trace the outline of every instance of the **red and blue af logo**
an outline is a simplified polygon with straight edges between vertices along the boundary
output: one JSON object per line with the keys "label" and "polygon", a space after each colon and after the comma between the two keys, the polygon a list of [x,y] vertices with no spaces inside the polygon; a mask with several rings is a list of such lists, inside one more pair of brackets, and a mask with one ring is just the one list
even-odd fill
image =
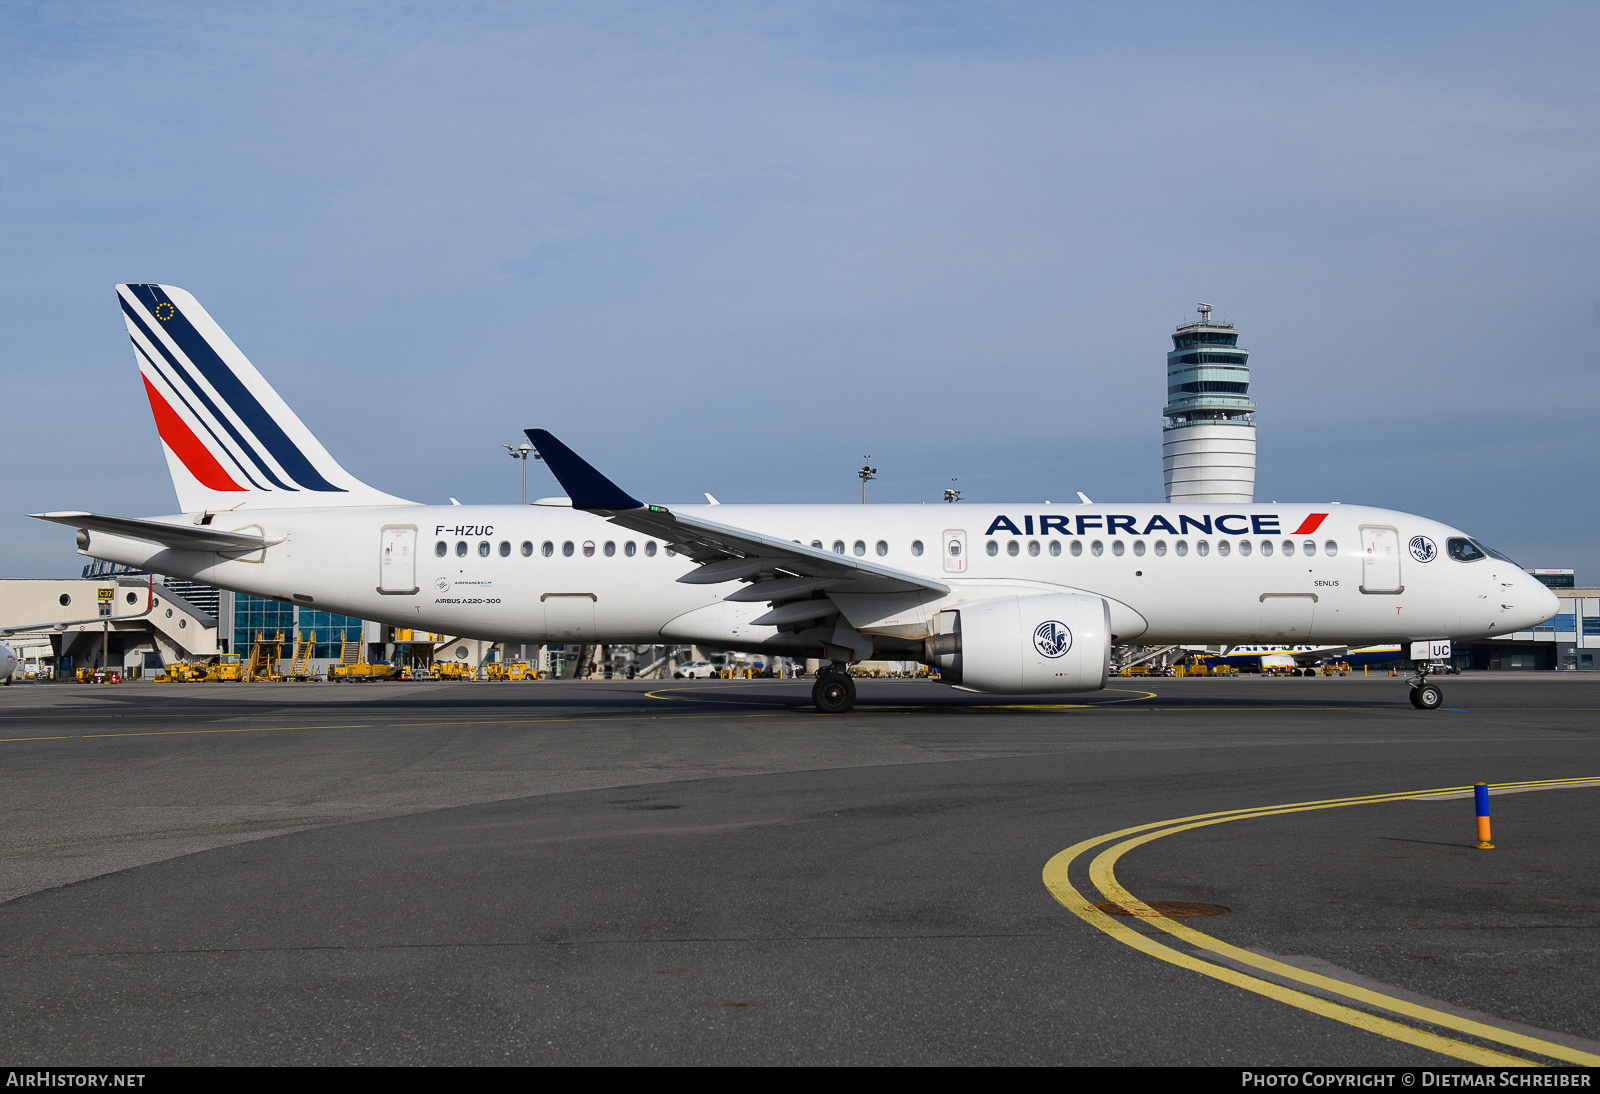
{"label": "red and blue af logo", "polygon": [[1411,538],[1408,545],[1410,553],[1419,562],[1425,563],[1430,562],[1437,556],[1437,548],[1433,540],[1425,536],[1419,535]]}
{"label": "red and blue af logo", "polygon": [[1034,630],[1033,642],[1037,651],[1046,658],[1057,658],[1065,654],[1071,648],[1072,638],[1070,630],[1059,621],[1051,620],[1042,623]]}

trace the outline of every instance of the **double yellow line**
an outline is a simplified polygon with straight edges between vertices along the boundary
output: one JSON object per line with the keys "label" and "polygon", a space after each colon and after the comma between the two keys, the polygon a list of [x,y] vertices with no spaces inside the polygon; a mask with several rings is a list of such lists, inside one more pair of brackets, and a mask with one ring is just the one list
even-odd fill
{"label": "double yellow line", "polygon": [[[1069,870],[1076,859],[1095,848],[1110,843],[1089,864],[1089,880],[1107,901],[1117,903],[1138,919],[1197,949],[1371,1008],[1533,1054],[1581,1066],[1600,1066],[1600,1056],[1414,1003],[1290,965],[1222,941],[1157,912],[1124,888],[1114,875],[1115,864],[1127,852],[1162,837],[1236,820],[1396,801],[1472,788],[1470,786],[1325,800],[1196,815],[1122,829],[1075,844],[1051,858],[1042,872],[1045,885],[1061,904],[1094,927],[1143,953],[1263,996],[1380,1035],[1483,1066],[1538,1066],[1542,1063],[1462,1041],[1270,981],[1187,953],[1141,932],[1096,907],[1069,880]],[[1593,783],[1592,777],[1495,784],[1492,789],[1555,787]]]}

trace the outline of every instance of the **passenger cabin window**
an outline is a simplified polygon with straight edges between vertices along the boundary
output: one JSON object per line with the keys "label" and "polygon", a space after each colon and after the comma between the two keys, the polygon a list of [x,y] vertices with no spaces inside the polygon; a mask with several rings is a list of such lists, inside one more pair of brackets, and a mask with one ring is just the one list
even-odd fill
{"label": "passenger cabin window", "polygon": [[1217,549],[1217,553],[1221,556],[1226,556],[1230,554],[1231,548],[1228,541],[1224,540],[1218,542]]}
{"label": "passenger cabin window", "polygon": [[1155,555],[1159,557],[1165,555],[1167,551],[1167,543],[1163,540],[1157,540],[1154,545],[1153,550]]}
{"label": "passenger cabin window", "polygon": [[624,555],[627,557],[634,557],[637,549],[635,541],[627,541],[624,546]]}
{"label": "passenger cabin window", "polygon": [[1302,545],[1303,552],[1308,558],[1316,555],[1316,544],[1310,540],[1305,540]]}
{"label": "passenger cabin window", "polygon": [[613,557],[615,554],[616,546],[614,541],[607,541],[604,545],[603,552],[606,557]]}
{"label": "passenger cabin window", "polygon": [[1240,540],[1238,547],[1238,551],[1241,556],[1246,557],[1250,556],[1252,552],[1252,546],[1250,542],[1246,540]]}
{"label": "passenger cabin window", "polygon": [[644,550],[647,557],[653,557],[656,553],[656,545],[652,540],[646,543]]}
{"label": "passenger cabin window", "polygon": [[491,552],[491,544],[487,541],[481,541],[478,547],[478,553],[480,557],[488,557]]}
{"label": "passenger cabin window", "polygon": [[1114,540],[1112,546],[1112,552],[1114,556],[1121,557],[1125,551],[1125,543],[1121,540]]}
{"label": "passenger cabin window", "polygon": [[511,544],[507,541],[501,541],[498,551],[501,557],[509,557],[511,553]]}
{"label": "passenger cabin window", "polygon": [[541,553],[543,557],[551,557],[554,552],[554,545],[552,541],[544,541],[541,547]]}
{"label": "passenger cabin window", "polygon": [[1146,545],[1143,540],[1135,540],[1133,548],[1133,552],[1135,556],[1143,556],[1146,552]]}
{"label": "passenger cabin window", "polygon": [[1061,542],[1054,540],[1052,540],[1049,545],[1049,554],[1053,557],[1058,557],[1061,553]]}
{"label": "passenger cabin window", "polygon": [[833,542],[832,551],[837,555],[844,555],[846,551],[845,543],[841,540],[837,540]]}
{"label": "passenger cabin window", "polygon": [[1080,557],[1083,551],[1083,543],[1079,540],[1073,540],[1070,547],[1070,552],[1073,557]]}
{"label": "passenger cabin window", "polygon": [[1270,557],[1273,553],[1274,547],[1271,541],[1263,540],[1260,544],[1259,548],[1261,556]]}
{"label": "passenger cabin window", "polygon": [[1295,552],[1295,546],[1293,540],[1284,540],[1281,545],[1282,553],[1287,557],[1293,556]]}
{"label": "passenger cabin window", "polygon": [[562,547],[562,555],[565,557],[572,557],[575,551],[575,544],[571,541],[564,541]]}
{"label": "passenger cabin window", "polygon": [[986,553],[990,556],[997,556],[999,549],[998,542],[991,540],[986,543]]}
{"label": "passenger cabin window", "polygon": [[888,546],[887,542],[883,540],[878,540],[875,545],[875,553],[881,557],[886,556],[888,552]]}
{"label": "passenger cabin window", "polygon": [[922,541],[918,540],[914,540],[911,545],[911,552],[913,556],[920,556],[923,552],[924,549]]}
{"label": "passenger cabin window", "polygon": [[1034,540],[1029,542],[1028,547],[1028,552],[1030,556],[1038,556],[1040,552],[1040,545],[1038,541]]}
{"label": "passenger cabin window", "polygon": [[1326,557],[1335,557],[1338,553],[1338,546],[1336,541],[1328,540],[1323,545],[1323,551]]}
{"label": "passenger cabin window", "polygon": [[444,541],[436,542],[435,555],[442,558],[446,556],[448,552],[448,544]]}
{"label": "passenger cabin window", "polygon": [[532,541],[523,541],[520,547],[520,552],[523,557],[531,557],[534,550]]}
{"label": "passenger cabin window", "polygon": [[1093,541],[1090,548],[1092,555],[1097,557],[1103,555],[1104,551],[1104,546],[1102,541]]}
{"label": "passenger cabin window", "polygon": [[1209,555],[1209,545],[1207,540],[1200,540],[1196,542],[1195,549],[1197,555],[1203,557]]}
{"label": "passenger cabin window", "polygon": [[1174,551],[1179,556],[1186,556],[1188,552],[1188,543],[1184,540],[1180,540],[1175,543]]}
{"label": "passenger cabin window", "polygon": [[595,552],[595,545],[594,541],[585,541],[583,545],[583,553],[584,557],[592,557]]}
{"label": "passenger cabin window", "polygon": [[858,557],[863,557],[866,553],[866,543],[861,540],[856,540],[853,545],[853,553]]}
{"label": "passenger cabin window", "polygon": [[468,544],[464,541],[458,541],[455,550],[455,554],[459,557],[465,557],[468,552]]}
{"label": "passenger cabin window", "polygon": [[1006,548],[1008,555],[1014,557],[1018,555],[1020,550],[1019,544],[1016,540],[1012,540],[1007,543]]}
{"label": "passenger cabin window", "polygon": [[1465,562],[1475,561],[1488,557],[1468,539],[1460,538],[1452,538],[1447,541],[1447,552],[1452,559]]}

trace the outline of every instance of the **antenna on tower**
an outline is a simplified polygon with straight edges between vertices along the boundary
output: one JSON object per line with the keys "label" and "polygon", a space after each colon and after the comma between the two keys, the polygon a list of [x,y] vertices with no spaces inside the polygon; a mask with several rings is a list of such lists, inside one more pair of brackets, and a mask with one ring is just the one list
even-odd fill
{"label": "antenna on tower", "polygon": [[1212,309],[1211,305],[1204,303],[1197,303],[1197,308],[1200,314],[1200,323],[1203,325],[1209,325],[1209,319]]}

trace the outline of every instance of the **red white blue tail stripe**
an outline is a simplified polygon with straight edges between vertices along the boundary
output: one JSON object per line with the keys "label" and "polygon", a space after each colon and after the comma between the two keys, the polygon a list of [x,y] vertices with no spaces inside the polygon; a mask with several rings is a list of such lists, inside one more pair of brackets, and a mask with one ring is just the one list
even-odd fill
{"label": "red white blue tail stripe", "polygon": [[118,285],[118,294],[143,382],[184,511],[389,504],[404,504],[403,500],[372,489],[350,475],[339,465],[193,297],[179,288],[150,284]]}

